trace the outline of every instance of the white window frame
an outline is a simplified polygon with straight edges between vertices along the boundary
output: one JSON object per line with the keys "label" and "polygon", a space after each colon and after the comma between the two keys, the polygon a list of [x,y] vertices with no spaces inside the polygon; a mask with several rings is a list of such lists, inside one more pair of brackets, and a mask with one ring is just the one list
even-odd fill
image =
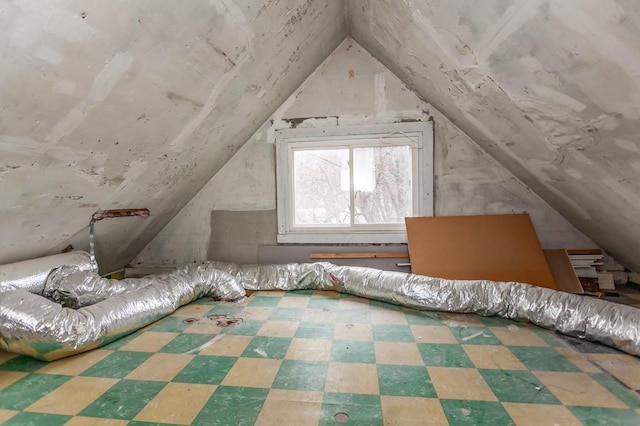
{"label": "white window frame", "polygon": [[361,139],[378,139],[404,137],[410,140],[412,148],[412,216],[433,216],[433,121],[366,125],[308,128],[281,129],[275,131],[276,147],[276,158],[277,212],[278,224],[277,243],[308,243],[312,244],[333,243],[339,244],[356,243],[407,243],[405,225],[358,225],[354,227],[349,226],[344,229],[337,227],[293,227],[293,186],[291,182],[293,166],[293,149],[307,142],[311,146],[320,148],[324,147],[345,146],[345,142]]}

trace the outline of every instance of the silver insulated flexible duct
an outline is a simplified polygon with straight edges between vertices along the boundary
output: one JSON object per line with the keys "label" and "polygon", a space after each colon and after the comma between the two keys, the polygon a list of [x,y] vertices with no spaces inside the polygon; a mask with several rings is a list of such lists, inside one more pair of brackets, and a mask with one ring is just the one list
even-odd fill
{"label": "silver insulated flexible duct", "polygon": [[26,354],[38,359],[50,361],[68,356],[104,345],[174,312],[179,307],[206,296],[222,300],[237,300],[245,296],[245,291],[231,275],[206,265],[188,265],[171,273],[146,277],[142,279],[112,280],[101,278],[92,272],[80,271],[75,267],[63,267],[51,275],[45,286],[45,294],[58,300],[50,300],[22,289],[0,293],[0,348],[17,353]]}
{"label": "silver insulated flexible duct", "polygon": [[180,268],[173,273],[119,281],[103,279],[89,272],[80,271],[76,268],[60,268],[49,276],[43,294],[56,301],[22,290],[0,292],[0,348],[46,360],[53,360],[91,349],[112,341],[169,314],[179,307],[205,295],[232,301],[245,295],[244,289],[259,290],[299,290],[306,289],[333,290],[419,309],[478,314],[484,316],[497,315],[505,318],[526,320],[543,327],[570,335],[603,343],[640,356],[640,310],[599,300],[519,283],[498,283],[484,280],[470,281],[448,280],[358,267],[338,266],[327,263],[272,265],[239,265],[215,262],[209,262],[202,265]]}
{"label": "silver insulated flexible duct", "polygon": [[73,251],[66,253],[60,254],[18,262],[4,265],[0,265],[0,292],[18,289],[22,289],[34,293],[41,293],[47,278],[51,271],[57,268],[61,265],[76,265],[80,271],[91,271],[94,267],[88,253],[81,251]]}

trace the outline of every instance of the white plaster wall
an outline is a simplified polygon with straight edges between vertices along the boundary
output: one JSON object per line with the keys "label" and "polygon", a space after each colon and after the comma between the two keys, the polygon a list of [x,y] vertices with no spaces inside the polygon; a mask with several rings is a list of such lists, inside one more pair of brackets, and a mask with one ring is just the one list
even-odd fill
{"label": "white plaster wall", "polygon": [[238,152],[137,257],[133,264],[146,266],[175,265],[195,261],[207,260],[208,248],[217,242],[209,240],[211,211],[218,210],[256,211],[276,209],[273,129],[288,126],[286,119],[308,118],[297,126],[312,126],[388,122],[404,118],[435,119],[435,215],[458,215],[526,212],[530,214],[542,244],[546,248],[569,247],[593,247],[594,243],[577,230],[545,202],[487,154],[467,136],[435,109],[410,90],[392,73],[357,43],[348,38],[327,59],[277,111],[270,120],[264,123],[261,127]]}
{"label": "white plaster wall", "polygon": [[493,157],[551,205],[573,224],[626,266],[640,271],[640,86],[640,3],[633,0],[456,0],[444,1],[348,0],[350,34],[422,97],[428,100]]}
{"label": "white plaster wall", "polygon": [[182,2],[164,0],[62,1],[4,0],[0,6],[0,214],[0,264],[55,253],[69,244],[88,250],[88,223],[92,213],[99,209],[147,207],[151,212],[150,219],[112,219],[97,223],[98,260],[104,273],[125,265],[168,223],[276,109],[345,37],[347,29],[343,3],[330,0],[193,0]]}

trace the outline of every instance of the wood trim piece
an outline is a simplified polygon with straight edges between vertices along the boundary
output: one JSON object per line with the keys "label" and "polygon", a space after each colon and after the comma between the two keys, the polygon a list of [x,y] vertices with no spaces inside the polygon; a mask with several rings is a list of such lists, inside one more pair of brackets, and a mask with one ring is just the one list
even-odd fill
{"label": "wood trim piece", "polygon": [[408,252],[366,252],[364,253],[311,253],[309,257],[311,259],[356,259],[379,258],[408,258],[409,256]]}

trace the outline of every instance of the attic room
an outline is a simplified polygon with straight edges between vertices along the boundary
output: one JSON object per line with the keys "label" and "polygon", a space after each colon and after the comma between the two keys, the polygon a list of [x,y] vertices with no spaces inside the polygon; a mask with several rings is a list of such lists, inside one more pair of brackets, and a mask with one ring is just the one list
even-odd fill
{"label": "attic room", "polygon": [[640,31],[640,4],[629,0],[500,0],[470,1],[311,0],[73,1],[0,0],[0,200],[0,425],[440,424],[445,425],[640,424]]}

